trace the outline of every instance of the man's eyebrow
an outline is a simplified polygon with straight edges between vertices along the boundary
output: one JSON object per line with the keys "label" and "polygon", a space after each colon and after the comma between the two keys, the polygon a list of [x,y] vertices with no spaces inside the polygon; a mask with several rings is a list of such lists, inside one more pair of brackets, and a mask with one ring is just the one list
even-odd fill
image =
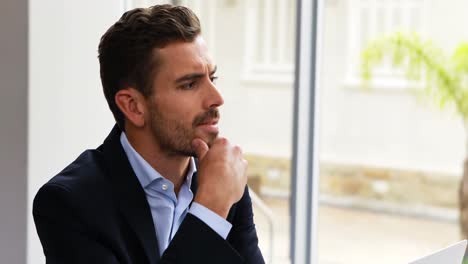
{"label": "man's eyebrow", "polygon": [[[204,76],[205,74],[200,72],[197,72],[193,73],[187,74],[175,80],[177,81],[174,82],[179,83],[190,80],[198,79]],[[217,66],[215,66],[213,70],[210,72],[210,76],[214,74],[215,74],[216,70],[217,70]]]}
{"label": "man's eyebrow", "polygon": [[204,74],[202,73],[192,73],[185,75],[175,80],[177,81],[174,82],[179,83],[190,80],[198,79],[204,76]]}

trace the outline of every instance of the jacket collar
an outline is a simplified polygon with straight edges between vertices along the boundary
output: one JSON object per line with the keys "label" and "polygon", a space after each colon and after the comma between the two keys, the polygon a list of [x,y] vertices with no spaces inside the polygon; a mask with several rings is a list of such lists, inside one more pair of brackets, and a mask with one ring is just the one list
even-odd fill
{"label": "jacket collar", "polygon": [[116,124],[111,132],[105,140],[103,144],[103,152],[109,173],[110,182],[115,192],[119,208],[131,227],[135,232],[142,245],[150,263],[156,263],[160,255],[150,209],[146,198],[145,193],[132,169],[123,149],[120,142],[120,137],[121,131]]}

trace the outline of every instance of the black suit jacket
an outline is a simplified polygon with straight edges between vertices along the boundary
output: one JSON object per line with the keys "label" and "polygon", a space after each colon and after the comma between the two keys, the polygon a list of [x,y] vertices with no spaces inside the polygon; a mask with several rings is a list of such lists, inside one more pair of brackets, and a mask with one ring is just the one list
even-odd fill
{"label": "black suit jacket", "polygon": [[[151,263],[264,263],[258,244],[257,234],[253,221],[252,204],[247,188],[241,200],[232,207],[226,219],[233,225],[226,241],[201,220],[191,214],[187,215],[173,239],[161,257],[159,251],[151,213],[145,194],[129,163],[125,153],[120,143],[120,130],[116,126],[101,146],[96,149],[85,151],[73,162],[41,188],[34,199],[33,214],[38,234],[42,244],[47,263],[134,263],[138,264]],[[197,178],[195,174],[192,181],[192,191],[197,192]]]}

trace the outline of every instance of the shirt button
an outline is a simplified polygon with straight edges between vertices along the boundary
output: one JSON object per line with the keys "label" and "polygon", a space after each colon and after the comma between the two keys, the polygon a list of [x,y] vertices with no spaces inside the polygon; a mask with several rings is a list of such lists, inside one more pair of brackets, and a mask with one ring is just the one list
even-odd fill
{"label": "shirt button", "polygon": [[168,188],[168,187],[166,184],[162,184],[162,190],[166,191]]}

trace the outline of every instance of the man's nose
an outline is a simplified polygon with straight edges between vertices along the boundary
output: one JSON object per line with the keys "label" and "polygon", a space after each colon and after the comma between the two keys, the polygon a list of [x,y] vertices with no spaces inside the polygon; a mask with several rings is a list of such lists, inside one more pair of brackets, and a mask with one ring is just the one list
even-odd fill
{"label": "man's nose", "polygon": [[224,104],[224,100],[220,92],[217,88],[215,84],[210,81],[209,81],[207,89],[208,89],[207,95],[205,101],[206,102],[204,106],[206,109],[218,107]]}

